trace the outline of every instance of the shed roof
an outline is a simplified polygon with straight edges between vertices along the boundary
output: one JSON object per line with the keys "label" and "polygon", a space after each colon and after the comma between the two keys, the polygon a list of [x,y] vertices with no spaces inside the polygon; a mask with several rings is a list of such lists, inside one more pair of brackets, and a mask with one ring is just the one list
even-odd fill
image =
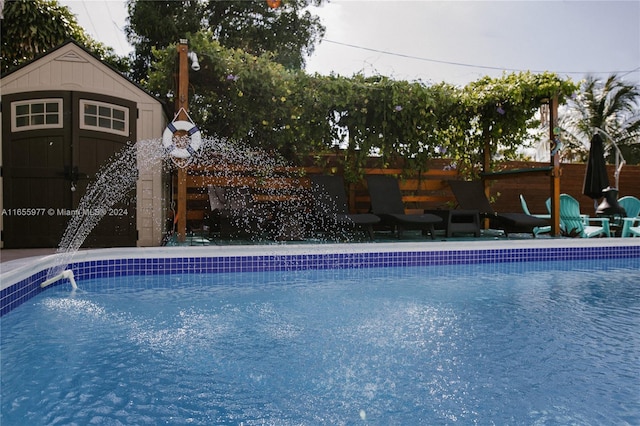
{"label": "shed roof", "polygon": [[109,65],[103,62],[91,52],[74,40],[69,40],[61,45],[48,51],[43,54],[3,75],[0,80],[3,94],[9,94],[30,91],[61,90],[96,92],[107,95],[124,98],[143,103],[155,102],[163,104],[161,100],[156,97]]}

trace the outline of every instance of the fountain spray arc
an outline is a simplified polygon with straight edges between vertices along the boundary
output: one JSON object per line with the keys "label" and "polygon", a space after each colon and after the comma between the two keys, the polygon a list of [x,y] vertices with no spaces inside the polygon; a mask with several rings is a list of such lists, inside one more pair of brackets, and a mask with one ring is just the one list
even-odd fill
{"label": "fountain spray arc", "polygon": [[[96,179],[88,187],[78,206],[78,211],[91,211],[92,215],[77,215],[72,217],[67,226],[56,253],[59,257],[56,265],[49,269],[47,276],[48,280],[55,279],[47,284],[69,277],[61,275],[85,240],[106,214],[107,210],[124,199],[136,186],[139,174],[146,174],[153,168],[161,164],[168,169],[173,162],[174,158],[160,139],[140,140],[135,144],[126,147],[109,160],[96,175]],[[195,164],[206,170],[212,175],[228,178],[227,174],[231,173],[225,166],[229,164],[241,164],[256,171],[265,177],[271,175],[274,169],[288,165],[284,159],[255,148],[221,138],[204,137],[201,141],[201,145],[196,155],[190,157],[191,164]]]}
{"label": "fountain spray arc", "polygon": [[106,214],[106,209],[121,201],[128,192],[135,188],[138,177],[138,159],[141,155],[147,163],[164,158],[167,151],[174,164],[178,166],[178,204],[179,208],[178,237],[180,242],[186,239],[186,169],[202,142],[199,131],[188,114],[188,86],[189,60],[193,70],[197,72],[200,68],[197,54],[188,51],[187,40],[181,39],[178,45],[179,61],[179,84],[175,107],[178,112],[163,134],[162,144],[152,141],[139,142],[126,148],[110,161],[96,176],[96,181],[89,187],[79,203],[77,211],[92,211],[92,215],[77,215],[72,217],[62,238],[56,253],[59,257],[58,265],[48,269],[47,280],[40,285],[44,287],[63,279],[68,279],[75,290],[76,286],[72,271],[65,269],[88,235]]}
{"label": "fountain spray arc", "polygon": [[144,165],[156,164],[164,158],[163,146],[156,140],[146,140],[127,146],[108,161],[96,175],[96,179],[88,187],[77,208],[77,212],[91,212],[91,214],[80,214],[72,216],[61,239],[56,253],[58,257],[57,264],[49,269],[47,276],[48,280],[58,279],[49,283],[69,277],[62,275],[73,256],[80,248],[89,234],[107,213],[108,209],[124,199],[131,190],[135,189],[139,173],[138,158],[142,158],[141,167],[149,167]]}
{"label": "fountain spray arc", "polygon": [[[70,269],[64,270],[70,265],[73,258],[91,232],[106,214],[109,209],[124,199],[137,185],[139,175],[147,175],[152,170],[157,170],[158,164],[167,171],[171,170],[177,174],[178,231],[178,235],[186,239],[186,191],[187,171],[186,166],[196,166],[205,177],[219,178],[229,180],[234,178],[234,168],[228,165],[235,165],[245,169],[253,170],[258,176],[265,177],[273,176],[275,170],[286,168],[291,165],[279,155],[241,142],[218,137],[201,137],[196,127],[186,111],[186,92],[188,85],[184,85],[184,96],[177,96],[181,101],[177,114],[161,138],[141,140],[133,144],[128,145],[104,164],[80,201],[77,211],[91,211],[92,215],[75,215],[71,217],[58,248],[56,265],[50,268],[47,274],[46,286],[63,279],[71,279]],[[282,212],[302,224],[308,219],[304,212],[293,206],[291,211]],[[272,187],[263,188],[267,196],[277,197],[288,191],[281,183]],[[189,56],[185,45],[181,55],[192,61],[192,70],[194,67],[194,55]],[[187,60],[180,68],[188,71]],[[288,188],[292,193],[296,191],[295,187]]]}

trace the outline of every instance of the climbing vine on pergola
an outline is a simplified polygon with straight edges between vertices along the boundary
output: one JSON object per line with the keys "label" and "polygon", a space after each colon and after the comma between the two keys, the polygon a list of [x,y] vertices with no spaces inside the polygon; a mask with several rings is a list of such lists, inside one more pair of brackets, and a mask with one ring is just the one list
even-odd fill
{"label": "climbing vine on pergola", "polygon": [[[541,103],[555,95],[560,103],[579,88],[570,80],[565,80],[552,73],[526,73],[506,74],[500,78],[484,77],[461,88],[446,84],[400,81],[381,76],[367,77],[358,74],[351,77],[310,75],[302,71],[290,71],[276,63],[267,55],[256,57],[239,50],[225,49],[208,34],[199,32],[189,39],[191,49],[198,53],[201,70],[190,74],[190,115],[206,134],[222,136],[270,151],[276,151],[294,164],[308,158],[309,154],[340,153],[348,180],[359,176],[367,158],[372,154],[379,156],[385,164],[401,159],[408,174],[425,170],[430,158],[450,158],[460,167],[470,171],[482,162],[484,150],[488,149],[507,158],[530,139],[530,130],[540,124],[534,119]],[[177,56],[175,45],[156,53],[155,69],[149,77],[149,89],[171,102],[175,87]]]}

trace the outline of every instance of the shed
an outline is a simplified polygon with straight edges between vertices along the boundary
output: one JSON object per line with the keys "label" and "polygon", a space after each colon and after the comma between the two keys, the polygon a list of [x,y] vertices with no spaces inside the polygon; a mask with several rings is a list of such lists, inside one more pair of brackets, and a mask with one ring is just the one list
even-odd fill
{"label": "shed", "polygon": [[[127,145],[143,140],[160,139],[168,120],[161,101],[100,60],[76,42],[69,41],[1,77],[2,104],[1,177],[0,208],[2,212],[2,248],[57,247],[71,214],[91,214],[77,211],[78,204],[88,185],[107,162]],[[163,206],[164,190],[162,164],[140,167],[142,159],[137,158],[139,174],[135,189],[103,219],[86,240],[85,247],[150,246],[160,245],[163,235],[164,211]]]}

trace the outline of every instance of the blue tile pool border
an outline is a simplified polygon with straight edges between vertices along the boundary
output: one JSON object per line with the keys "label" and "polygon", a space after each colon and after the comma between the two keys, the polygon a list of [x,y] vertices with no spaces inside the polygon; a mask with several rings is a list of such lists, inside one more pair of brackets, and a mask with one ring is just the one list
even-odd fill
{"label": "blue tile pool border", "polygon": [[[134,257],[80,261],[71,263],[66,267],[73,270],[76,281],[80,284],[83,280],[138,275],[166,275],[190,273],[199,274],[254,272],[271,272],[332,269],[351,269],[389,267],[459,265],[548,261],[568,261],[610,259],[640,259],[640,245],[615,246],[507,248],[462,250],[376,251],[346,253],[305,253],[293,254],[237,255]],[[40,288],[40,284],[46,280],[48,268],[44,268],[0,290],[0,317],[46,289]],[[64,284],[67,280],[62,280],[54,285]]]}

